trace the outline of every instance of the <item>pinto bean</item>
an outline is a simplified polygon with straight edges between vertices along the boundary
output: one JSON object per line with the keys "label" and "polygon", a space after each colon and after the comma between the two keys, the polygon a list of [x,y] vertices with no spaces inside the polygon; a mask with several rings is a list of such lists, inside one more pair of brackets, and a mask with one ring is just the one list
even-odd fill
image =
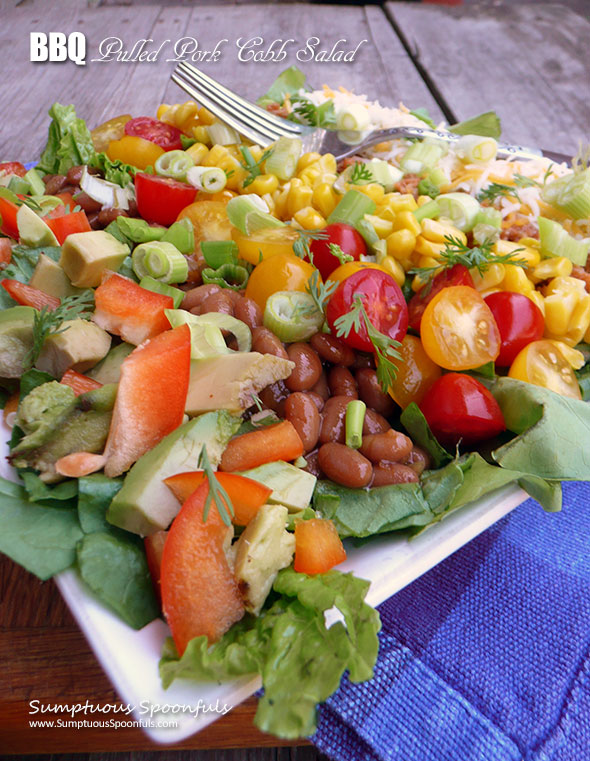
{"label": "pinto bean", "polygon": [[58,174],[52,175],[46,175],[43,179],[46,187],[45,189],[47,195],[54,195],[62,191],[62,190],[67,183],[66,176]]}
{"label": "pinto bean", "polygon": [[312,398],[308,394],[301,392],[294,392],[288,396],[285,402],[285,417],[293,424],[303,443],[305,453],[314,449],[318,441],[321,421],[318,409]]}
{"label": "pinto bean", "polygon": [[259,392],[259,397],[265,407],[276,412],[279,417],[284,417],[285,413],[285,402],[289,395],[289,392],[284,383],[284,381],[280,380],[268,386]]}
{"label": "pinto bean", "polygon": [[376,371],[370,368],[363,368],[356,371],[355,377],[358,388],[359,396],[366,405],[385,417],[391,416],[395,408],[395,404],[392,398],[387,394],[383,392],[378,380]]}
{"label": "pinto bean", "polygon": [[87,215],[88,221],[92,229],[101,229],[101,227],[98,222],[98,220],[99,212],[90,212],[92,213],[87,213]]}
{"label": "pinto bean", "polygon": [[317,408],[320,413],[323,409],[325,404],[325,399],[315,392],[309,391],[304,393],[313,401]]}
{"label": "pinto bean", "polygon": [[402,464],[406,465],[415,471],[418,476],[426,469],[430,467],[431,463],[431,459],[427,452],[420,447],[414,446],[408,455],[402,460]]}
{"label": "pinto bean", "polygon": [[220,291],[221,290],[220,286],[213,284],[208,284],[195,287],[188,291],[186,293],[181,304],[182,308],[190,312],[194,308],[201,305],[204,300],[209,296]]}
{"label": "pinto bean", "polygon": [[322,371],[318,380],[311,390],[312,393],[316,394],[323,399],[324,403],[330,396],[330,391],[328,385],[327,377],[325,371]]}
{"label": "pinto bean", "polygon": [[363,436],[373,434],[383,433],[391,429],[391,426],[387,420],[381,415],[370,408],[367,408],[365,415],[363,426]]}
{"label": "pinto bean", "polygon": [[325,404],[322,414],[322,420],[320,432],[320,442],[323,444],[329,442],[335,442],[344,443],[345,439],[345,418],[346,408],[351,399],[345,396],[335,396],[328,399]]}
{"label": "pinto bean", "polygon": [[349,488],[360,488],[365,486],[370,482],[373,475],[373,469],[370,461],[359,452],[343,444],[337,443],[326,443],[321,446],[318,453],[318,460],[321,469],[328,478]]}
{"label": "pinto bean", "polygon": [[249,298],[240,295],[235,304],[234,305],[234,316],[245,323],[252,330],[255,328],[259,327],[263,324],[262,313],[261,309],[255,301]]}
{"label": "pinto bean", "polygon": [[289,359],[287,352],[278,337],[268,329],[260,325],[252,331],[252,350],[264,354],[270,354],[285,359]]}
{"label": "pinto bean", "polygon": [[74,198],[74,202],[81,207],[84,211],[88,213],[99,212],[102,208],[101,203],[91,198],[88,194],[84,192],[79,192]]}
{"label": "pinto bean", "polygon": [[336,337],[330,334],[316,333],[310,340],[311,345],[323,361],[336,365],[341,365],[347,367],[355,363],[355,352]]}
{"label": "pinto bean", "polygon": [[399,463],[394,463],[383,461],[374,466],[373,473],[372,487],[384,486],[394,484],[410,483],[418,481],[418,475],[413,469],[406,465]]}
{"label": "pinto bean", "polygon": [[82,176],[84,169],[84,165],[79,165],[70,168],[66,175],[66,180],[70,185],[79,186]]}
{"label": "pinto bean", "polygon": [[412,450],[413,446],[411,439],[404,434],[400,432],[391,429],[384,433],[372,434],[363,437],[362,445],[360,448],[361,453],[373,462],[377,463],[383,460],[394,462],[399,462],[405,460]]}
{"label": "pinto bean", "polygon": [[373,354],[361,352],[356,352],[355,359],[353,366],[354,370],[365,368],[373,368],[374,370],[375,365],[374,358]]}
{"label": "pinto bean", "polygon": [[354,378],[350,371],[344,367],[336,366],[331,369],[328,376],[328,385],[333,396],[346,396],[354,399],[358,399],[358,392],[356,383]]}
{"label": "pinto bean", "polygon": [[128,213],[121,209],[102,209],[98,214],[98,224],[104,228],[108,226],[112,222],[121,216],[128,217]]}
{"label": "pinto bean", "polygon": [[[213,293],[203,300],[199,307],[195,308],[199,310],[198,314],[204,314],[212,312],[216,312],[233,316],[233,306],[231,298],[225,289],[220,289],[220,291]],[[193,308],[192,313],[196,313]]]}
{"label": "pinto bean", "polygon": [[287,388],[292,391],[302,391],[309,390],[317,383],[322,371],[322,367],[318,354],[307,343],[297,342],[287,346],[288,358],[296,364],[286,383]]}

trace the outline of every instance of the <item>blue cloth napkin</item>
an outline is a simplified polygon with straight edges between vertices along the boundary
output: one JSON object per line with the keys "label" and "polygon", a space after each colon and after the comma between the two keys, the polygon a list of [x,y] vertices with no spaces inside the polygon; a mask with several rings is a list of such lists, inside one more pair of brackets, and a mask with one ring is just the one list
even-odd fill
{"label": "blue cloth napkin", "polygon": [[380,637],[380,653],[372,682],[354,685],[346,681],[321,709],[319,726],[312,740],[323,753],[339,761],[590,761],[590,483],[565,483],[563,512],[547,514],[532,498],[456,553],[379,607],[383,625]]}

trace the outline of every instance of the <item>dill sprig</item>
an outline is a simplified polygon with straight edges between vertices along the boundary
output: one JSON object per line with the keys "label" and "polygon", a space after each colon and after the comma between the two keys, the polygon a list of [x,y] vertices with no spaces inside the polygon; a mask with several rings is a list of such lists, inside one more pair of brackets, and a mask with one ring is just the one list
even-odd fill
{"label": "dill sprig", "polygon": [[33,344],[25,359],[25,364],[33,366],[37,360],[48,337],[65,332],[69,326],[62,328],[63,321],[78,319],[89,319],[94,308],[94,294],[90,289],[78,294],[63,298],[59,306],[52,310],[46,306],[35,312],[33,326]]}
{"label": "dill sprig", "polygon": [[535,180],[520,173],[515,173],[513,177],[515,184],[519,187],[524,187],[522,188],[531,187],[541,187],[541,183]]}
{"label": "dill sprig", "polygon": [[477,197],[478,202],[487,201],[492,205],[496,199],[500,197],[512,196],[520,201],[517,189],[513,186],[492,182],[485,189],[481,190]]}
{"label": "dill sprig", "polygon": [[314,270],[308,281],[306,288],[306,292],[310,294],[317,308],[320,312],[325,313],[326,304],[338,286],[338,282],[329,280],[325,283],[321,282],[318,270]]}
{"label": "dill sprig", "polygon": [[424,282],[430,279],[432,275],[460,263],[469,269],[476,268],[481,276],[492,264],[505,263],[527,268],[527,261],[514,256],[523,249],[519,248],[506,254],[498,255],[492,251],[494,243],[492,240],[487,240],[477,246],[470,247],[462,243],[461,239],[451,236],[445,236],[445,247],[439,256],[441,264],[431,267],[417,268],[410,270],[408,274],[417,275]]}
{"label": "dill sprig", "polygon": [[397,368],[392,359],[402,360],[402,356],[397,350],[402,344],[377,330],[370,321],[362,300],[361,295],[356,295],[352,309],[349,312],[339,317],[334,323],[337,337],[342,338],[347,338],[353,328],[358,333],[361,333],[363,323],[368,337],[372,344],[375,352],[377,378],[383,391],[386,393],[397,377]]}
{"label": "dill sprig", "polygon": [[212,501],[214,501],[220,516],[225,525],[230,526],[232,522],[230,517],[234,516],[234,509],[230,498],[226,491],[216,477],[209,460],[205,444],[203,445],[198,460],[198,467],[202,469],[208,482],[209,488],[204,507],[203,514],[203,522],[206,522]]}
{"label": "dill sprig", "polygon": [[335,126],[336,122],[334,106],[333,101],[329,100],[318,106],[317,106],[307,97],[303,95],[293,95],[290,100],[293,105],[293,111],[299,118],[303,122],[311,126],[325,128],[331,128]]}
{"label": "dill sprig", "polygon": [[313,257],[310,250],[310,242],[314,240],[327,240],[330,235],[322,230],[309,230],[301,228],[302,229],[297,229],[298,237],[292,247],[295,254],[302,259],[308,258],[313,265]]}
{"label": "dill sprig", "polygon": [[259,160],[256,162],[249,148],[245,146],[240,146],[240,151],[244,159],[244,162],[240,162],[241,166],[248,172],[248,176],[244,180],[242,184],[243,188],[248,187],[262,172],[261,166],[270,156],[274,151],[271,149],[266,149]]}
{"label": "dill sprig", "polygon": [[353,184],[360,184],[369,183],[373,180],[373,176],[371,171],[364,163],[360,162],[356,162],[353,167],[350,177],[350,182]]}
{"label": "dill sprig", "polygon": [[354,260],[353,256],[345,253],[339,245],[334,243],[330,243],[328,247],[329,247],[329,252],[339,261],[341,265]]}

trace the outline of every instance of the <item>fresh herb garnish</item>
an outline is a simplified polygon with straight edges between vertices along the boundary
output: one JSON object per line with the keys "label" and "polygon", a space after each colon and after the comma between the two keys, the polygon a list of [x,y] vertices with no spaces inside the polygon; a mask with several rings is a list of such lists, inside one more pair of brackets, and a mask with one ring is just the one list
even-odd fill
{"label": "fresh herb garnish", "polygon": [[524,187],[522,188],[531,187],[541,187],[541,183],[540,183],[533,179],[525,176],[520,173],[515,173],[513,177],[515,184],[519,187]]}
{"label": "fresh herb garnish", "polygon": [[299,236],[292,246],[294,252],[299,258],[303,259],[308,258],[313,265],[313,257],[310,250],[310,242],[314,240],[328,240],[328,234],[322,230],[307,230],[302,228],[297,230]]}
{"label": "fresh herb garnish", "polygon": [[417,268],[410,270],[408,274],[417,275],[423,281],[428,281],[433,274],[452,267],[457,264],[461,264],[469,269],[476,268],[481,276],[492,264],[505,263],[526,268],[527,264],[525,260],[514,257],[522,248],[516,249],[506,254],[499,255],[491,251],[495,243],[491,240],[487,240],[477,246],[471,247],[465,244],[458,238],[450,236],[445,236],[445,249],[439,254],[440,264],[434,267]]}
{"label": "fresh herb garnish", "polygon": [[62,328],[63,322],[67,320],[80,319],[90,319],[94,306],[94,295],[92,291],[85,291],[81,293],[62,299],[60,305],[52,311],[47,306],[35,312],[33,326],[33,344],[25,360],[26,364],[33,366],[40,354],[45,341],[49,336],[63,333],[69,327]]}
{"label": "fresh herb garnish", "polygon": [[349,312],[339,317],[334,323],[337,337],[342,338],[347,338],[353,328],[359,334],[363,323],[368,337],[372,344],[375,352],[377,378],[385,394],[397,377],[397,366],[390,360],[394,359],[401,360],[402,356],[397,350],[401,345],[401,343],[380,332],[370,321],[360,295],[356,295],[354,305]]}
{"label": "fresh herb garnish", "polygon": [[513,186],[492,182],[490,185],[479,193],[477,197],[478,202],[487,201],[492,205],[496,199],[500,197],[512,196],[520,201],[517,189]]}
{"label": "fresh herb garnish", "polygon": [[264,408],[263,402],[262,401],[258,395],[252,392],[251,397],[252,405],[256,407],[259,412],[261,412]]}
{"label": "fresh herb garnish", "polygon": [[356,162],[353,167],[350,177],[350,182],[353,184],[360,184],[369,183],[373,180],[373,176],[369,168],[365,164],[360,162]]}
{"label": "fresh herb garnish", "polygon": [[354,257],[349,254],[346,254],[338,244],[332,243],[328,244],[330,254],[337,258],[341,265],[354,260]]}
{"label": "fresh herb garnish", "polygon": [[244,159],[244,162],[240,162],[241,166],[248,172],[248,176],[244,180],[242,184],[244,188],[248,187],[262,172],[261,167],[262,163],[267,160],[274,150],[270,149],[266,150],[258,161],[255,161],[249,148],[245,146],[240,146],[240,151]]}
{"label": "fresh herb garnish", "polygon": [[7,187],[0,187],[0,197],[2,197],[19,207],[23,205],[27,206],[36,212],[41,212],[41,207],[33,198],[27,197],[21,199],[19,196]]}
{"label": "fresh herb garnish", "polygon": [[309,279],[306,289],[306,292],[310,294],[317,308],[320,312],[325,313],[325,309],[326,303],[339,285],[338,282],[329,280],[325,283],[321,282],[318,270],[315,270]]}
{"label": "fresh herb garnish", "polygon": [[202,446],[198,461],[198,466],[203,470],[209,486],[209,490],[205,502],[203,513],[203,522],[206,522],[209,512],[212,500],[214,501],[221,519],[227,526],[231,526],[231,518],[234,514],[233,506],[228,494],[216,477],[209,460],[205,444]]}
{"label": "fresh herb garnish", "polygon": [[311,126],[325,128],[330,128],[334,127],[336,123],[335,112],[333,101],[328,100],[317,107],[310,99],[303,95],[294,95],[290,97],[293,108],[293,112],[305,123]]}
{"label": "fresh herb garnish", "polygon": [[418,185],[418,192],[420,195],[424,195],[428,196],[433,199],[440,195],[440,191],[439,187],[427,178],[423,178]]}

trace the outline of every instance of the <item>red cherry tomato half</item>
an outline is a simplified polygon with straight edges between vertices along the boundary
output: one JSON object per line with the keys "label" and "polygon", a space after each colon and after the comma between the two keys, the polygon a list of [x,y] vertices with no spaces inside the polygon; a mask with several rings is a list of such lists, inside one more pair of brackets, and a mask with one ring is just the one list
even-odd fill
{"label": "red cherry tomato half", "polygon": [[[356,297],[360,296],[370,323],[380,332],[397,341],[401,341],[406,334],[408,323],[408,310],[401,289],[390,275],[382,271],[373,269],[363,269],[354,273],[341,282],[328,303],[326,314],[327,320],[333,333],[337,336],[339,332],[335,324],[338,318],[350,312],[354,306]],[[346,338],[342,338],[347,345],[359,350],[372,352],[375,348],[369,338],[364,320],[361,318],[359,331],[352,327]]]}
{"label": "red cherry tomato half", "polygon": [[365,255],[367,251],[365,241],[355,228],[345,223],[335,223],[327,226],[320,231],[328,237],[311,241],[310,247],[314,266],[319,270],[324,282],[328,279],[329,274],[343,263],[337,257],[330,253],[329,244],[337,244],[347,256],[352,256],[354,260],[358,261],[361,255]]}
{"label": "red cherry tomato half", "polygon": [[419,405],[433,433],[442,444],[448,447],[453,447],[461,440],[462,444],[467,446],[493,437],[506,429],[504,418],[498,403],[487,388],[473,377],[458,373],[448,373],[440,377],[430,388]]}
{"label": "red cherry tomato half", "polygon": [[24,165],[20,162],[4,162],[0,164],[0,175],[15,175],[21,177],[25,175],[27,171]]}
{"label": "red cherry tomato half", "polygon": [[177,218],[180,212],[194,201],[197,190],[190,185],[168,178],[142,173],[138,173],[135,178],[136,200],[140,216],[148,221],[169,227]]}
{"label": "red cherry tomato half", "polygon": [[127,121],[125,125],[125,134],[142,138],[150,141],[158,145],[165,151],[176,150],[182,148],[181,137],[181,131],[177,128],[152,117],[142,116]]}
{"label": "red cherry tomato half", "polygon": [[515,292],[499,291],[489,295],[484,299],[491,311],[499,329],[501,340],[500,354],[495,361],[498,367],[509,367],[519,352],[531,342],[541,339],[544,333],[544,318],[542,312],[533,301],[526,296]]}
{"label": "red cherry tomato half", "polygon": [[463,264],[456,264],[452,267],[444,270],[435,275],[430,284],[427,284],[411,298],[408,304],[409,318],[409,323],[410,327],[419,332],[421,323],[422,316],[429,302],[444,288],[451,286],[462,285],[474,287],[474,283],[469,271]]}

